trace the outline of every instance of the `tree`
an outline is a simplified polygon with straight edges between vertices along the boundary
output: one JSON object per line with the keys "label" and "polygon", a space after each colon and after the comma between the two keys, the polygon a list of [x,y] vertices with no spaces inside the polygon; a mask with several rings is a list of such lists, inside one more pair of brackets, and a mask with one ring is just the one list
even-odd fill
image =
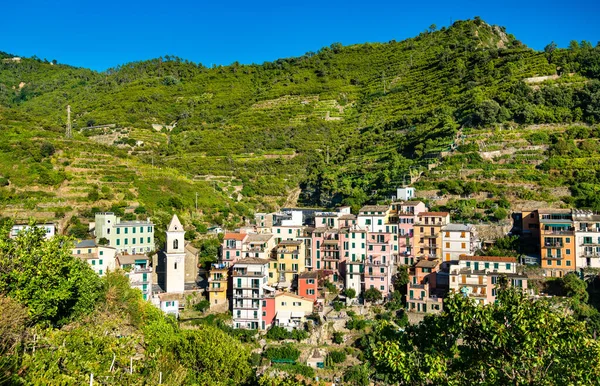
{"label": "tree", "polygon": [[436,31],[437,29],[437,25],[435,24],[431,24],[429,27],[429,32],[432,33]]}
{"label": "tree", "polygon": [[17,239],[8,239],[6,229],[0,237],[0,292],[8,295],[28,307],[28,314],[33,322],[54,325],[62,325],[78,316],[90,313],[94,308],[97,301],[103,294],[102,282],[87,263],[73,256],[70,249],[73,245],[72,239],[58,235],[46,241],[44,229],[32,225],[32,229],[18,233]]}
{"label": "tree", "polygon": [[250,351],[236,339],[230,336],[218,328],[202,324],[197,330],[182,330],[180,341],[176,348],[176,352],[182,363],[193,371],[188,373],[187,383],[207,385],[237,385],[246,383],[252,375],[252,369],[249,363]]}
{"label": "tree", "polygon": [[356,365],[348,368],[344,374],[343,381],[344,379],[345,384],[356,386],[369,386],[369,378],[370,372],[369,368],[367,364],[362,364],[360,365]]}
{"label": "tree", "polygon": [[563,308],[546,299],[531,300],[518,289],[511,288],[498,291],[497,302],[483,306],[458,294],[447,297],[442,315],[429,316],[419,325],[408,326],[402,335],[383,337],[374,345],[373,356],[378,372],[387,375],[393,383],[417,385],[432,384],[541,384],[545,385],[562,384],[585,384],[596,383],[600,376],[600,342],[592,338],[584,323],[577,320]]}
{"label": "tree", "polygon": [[373,302],[378,301],[382,299],[382,295],[381,291],[376,288],[373,287],[366,290],[363,295],[365,300],[368,301]]}
{"label": "tree", "polygon": [[556,49],[557,48],[557,44],[553,41],[552,42],[544,47],[544,51],[548,54],[552,54]]}
{"label": "tree", "polygon": [[353,288],[347,288],[344,293],[347,298],[350,299],[354,299],[356,296],[356,290]]}

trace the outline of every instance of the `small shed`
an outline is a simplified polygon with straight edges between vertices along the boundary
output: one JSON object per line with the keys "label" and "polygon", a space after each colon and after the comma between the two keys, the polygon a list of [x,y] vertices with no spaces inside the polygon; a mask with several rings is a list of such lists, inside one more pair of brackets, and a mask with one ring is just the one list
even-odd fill
{"label": "small shed", "polygon": [[325,364],[325,357],[321,351],[321,350],[315,348],[312,353],[312,354],[307,360],[307,366],[311,367],[315,369],[320,369],[324,368]]}

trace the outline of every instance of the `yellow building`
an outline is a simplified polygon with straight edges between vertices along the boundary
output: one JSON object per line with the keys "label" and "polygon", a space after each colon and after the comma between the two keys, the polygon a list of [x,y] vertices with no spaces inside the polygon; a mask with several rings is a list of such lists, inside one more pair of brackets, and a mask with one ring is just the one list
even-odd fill
{"label": "yellow building", "polygon": [[447,212],[422,212],[417,215],[414,227],[414,234],[413,241],[415,245],[413,247],[414,254],[418,257],[442,258],[442,228],[450,222],[450,214]]}
{"label": "yellow building", "polygon": [[210,271],[208,279],[208,287],[207,289],[209,294],[210,308],[224,307],[223,305],[228,306],[227,292],[228,284],[228,268],[223,264],[213,264]]}
{"label": "yellow building", "polygon": [[276,325],[290,329],[295,328],[300,328],[305,320],[306,316],[311,314],[313,311],[314,303],[314,299],[307,298],[287,292],[283,292],[275,295],[275,321]]}
{"label": "yellow building", "polygon": [[[296,279],[298,274],[305,271],[305,246],[303,240],[282,240],[279,243],[270,264],[269,273],[269,283],[275,283],[273,282],[284,283],[291,285]],[[273,278],[271,278],[271,273],[274,273]],[[274,267],[276,271],[272,270]]]}

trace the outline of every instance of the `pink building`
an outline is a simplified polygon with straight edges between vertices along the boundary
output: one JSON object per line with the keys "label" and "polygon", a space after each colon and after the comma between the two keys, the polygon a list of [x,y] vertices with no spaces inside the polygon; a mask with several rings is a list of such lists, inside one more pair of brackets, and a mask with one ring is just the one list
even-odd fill
{"label": "pink building", "polygon": [[417,218],[417,213],[424,212],[428,209],[422,201],[407,201],[405,202],[400,202],[392,203],[391,218],[398,224],[398,264],[411,265],[414,263],[415,258],[414,247],[414,225]]}
{"label": "pink building", "polygon": [[248,236],[248,234],[242,233],[226,233],[223,241],[222,248],[221,259],[220,263],[225,264],[225,266],[229,267],[235,263],[238,260],[242,258],[242,251],[244,243]]}
{"label": "pink building", "polygon": [[379,289],[384,297],[388,295],[391,291],[391,265],[386,255],[373,255],[369,254],[364,264],[364,276],[365,290],[372,288]]}

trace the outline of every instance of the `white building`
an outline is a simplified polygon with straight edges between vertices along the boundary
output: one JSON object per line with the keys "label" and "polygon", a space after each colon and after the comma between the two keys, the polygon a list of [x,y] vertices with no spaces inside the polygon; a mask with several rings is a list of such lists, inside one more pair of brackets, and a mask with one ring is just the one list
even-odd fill
{"label": "white building", "polygon": [[471,224],[459,224],[451,223],[442,227],[442,254],[444,262],[453,261],[458,261],[460,255],[473,255],[479,246],[475,226]]}
{"label": "white building", "polygon": [[587,267],[600,268],[600,215],[594,213],[590,211],[574,210],[573,216],[575,231],[575,244],[576,264],[577,268],[585,268]]}
{"label": "white building", "polygon": [[83,240],[78,243],[75,246],[72,250],[72,254],[82,260],[87,262],[94,271],[94,272],[100,276],[104,276],[109,270],[114,271],[117,266],[116,258],[117,252],[115,248],[107,246],[101,246],[96,244],[95,240]]}
{"label": "white building", "polygon": [[126,276],[129,278],[131,287],[139,289],[142,293],[143,300],[148,300],[152,298],[152,285],[153,287],[152,268],[150,265],[150,259],[148,256],[141,254],[133,255],[126,254],[117,256],[117,264],[124,271]]}
{"label": "white building", "polygon": [[409,201],[415,198],[415,188],[411,187],[403,187],[401,188],[397,188],[397,195],[396,199],[400,201]]}
{"label": "white building", "polygon": [[232,270],[233,284],[232,314],[233,318],[233,324],[235,328],[250,329],[259,329],[262,325],[262,308],[261,301],[264,297],[268,281],[268,260],[252,257],[245,258],[236,262]]}
{"label": "white building", "polygon": [[[48,223],[49,224],[36,224],[35,227],[44,229],[45,234],[45,238],[48,239],[52,238],[56,233],[56,225]],[[15,238],[21,231],[30,229],[32,227],[29,225],[20,224],[22,225],[13,225],[10,234],[10,238]]]}
{"label": "white building", "polygon": [[[391,207],[387,205],[369,205],[361,208],[357,218],[358,225],[369,232],[390,232],[389,225],[389,218]],[[386,231],[386,224],[388,228]]]}
{"label": "white building", "polygon": [[185,238],[184,240],[185,231],[181,223],[176,215],[174,214],[166,232],[166,245],[165,249],[166,261],[166,282],[165,289],[167,293],[183,293],[185,286]]}
{"label": "white building", "polygon": [[142,221],[123,221],[112,212],[101,212],[95,214],[95,231],[96,243],[101,244],[100,240],[104,239],[108,240],[108,245],[117,249],[118,252],[132,254],[146,253],[155,249],[154,240],[154,225],[150,220]]}

